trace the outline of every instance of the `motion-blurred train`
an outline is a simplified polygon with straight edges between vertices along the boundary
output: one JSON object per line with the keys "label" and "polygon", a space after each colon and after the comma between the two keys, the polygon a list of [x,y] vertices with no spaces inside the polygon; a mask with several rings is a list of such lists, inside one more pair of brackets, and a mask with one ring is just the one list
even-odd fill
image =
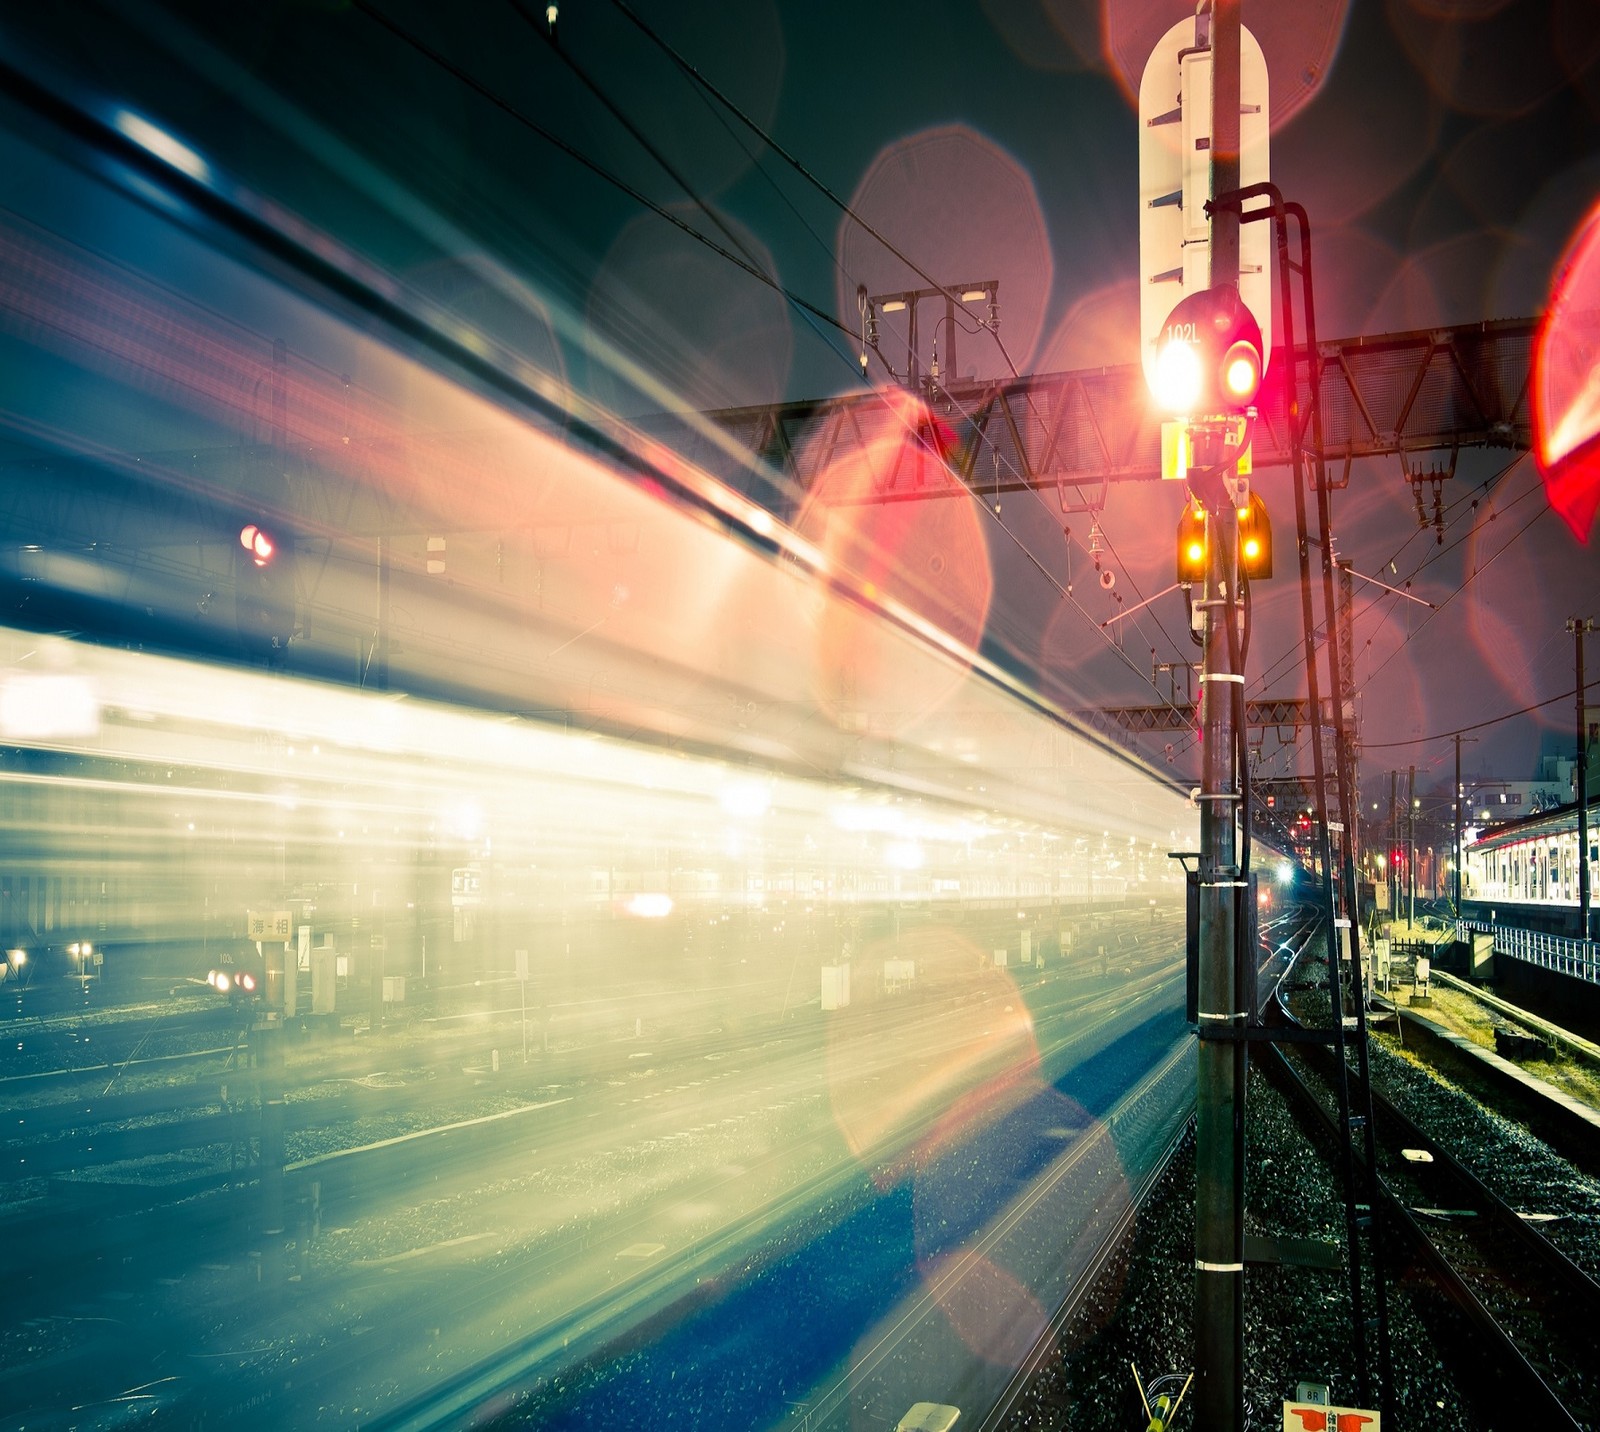
{"label": "motion-blurred train", "polygon": [[[1461,913],[1467,919],[1498,922],[1530,930],[1575,937],[1580,935],[1579,809],[1576,803],[1493,828],[1463,849]],[[1600,801],[1592,801],[1585,812],[1591,887],[1590,939],[1600,932],[1600,916],[1596,913],[1593,890],[1600,867]]]}

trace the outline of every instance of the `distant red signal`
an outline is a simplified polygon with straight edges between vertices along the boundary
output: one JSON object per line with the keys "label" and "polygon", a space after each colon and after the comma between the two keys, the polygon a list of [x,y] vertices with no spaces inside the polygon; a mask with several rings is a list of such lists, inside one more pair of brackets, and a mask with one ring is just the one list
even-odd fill
{"label": "distant red signal", "polygon": [[242,547],[248,552],[256,566],[265,567],[272,559],[276,551],[276,544],[267,531],[255,523],[244,525],[239,534],[239,540]]}

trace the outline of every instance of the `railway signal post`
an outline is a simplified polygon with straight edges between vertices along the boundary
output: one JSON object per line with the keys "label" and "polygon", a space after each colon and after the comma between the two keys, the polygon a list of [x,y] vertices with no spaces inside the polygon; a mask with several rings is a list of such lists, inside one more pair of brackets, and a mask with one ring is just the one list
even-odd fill
{"label": "railway signal post", "polygon": [[[1146,375],[1156,402],[1177,419],[1162,449],[1174,458],[1170,477],[1186,480],[1190,496],[1179,531],[1178,579],[1191,593],[1192,621],[1203,642],[1201,836],[1198,870],[1198,1037],[1194,1331],[1196,1425],[1221,1432],[1243,1428],[1243,1184],[1247,998],[1236,953],[1240,892],[1247,887],[1239,842],[1247,840],[1237,742],[1242,711],[1240,558],[1242,525],[1252,534],[1253,560],[1271,557],[1265,514],[1247,485],[1250,424],[1272,337],[1267,259],[1249,264],[1251,292],[1241,295],[1239,207],[1210,206],[1214,196],[1240,190],[1242,158],[1248,183],[1267,180],[1266,72],[1259,46],[1241,28],[1239,0],[1214,0],[1209,12],[1175,26],[1155,47],[1140,88],[1142,326]],[[1248,112],[1249,142],[1241,154],[1241,110]]]}

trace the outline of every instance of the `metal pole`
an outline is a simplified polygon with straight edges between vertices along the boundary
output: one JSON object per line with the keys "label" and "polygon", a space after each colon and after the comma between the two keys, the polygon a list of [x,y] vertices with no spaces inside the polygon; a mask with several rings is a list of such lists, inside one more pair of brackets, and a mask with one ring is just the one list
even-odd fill
{"label": "metal pole", "polygon": [[908,293],[907,298],[909,341],[908,352],[907,386],[914,392],[920,386],[920,369],[917,353],[918,332],[917,313],[920,296]]}
{"label": "metal pole", "polygon": [[[1195,1425],[1222,1432],[1243,1428],[1243,1131],[1244,1127],[1243,1044],[1237,1037],[1244,1023],[1235,976],[1238,781],[1233,685],[1244,680],[1233,668],[1228,627],[1237,611],[1237,521],[1231,496],[1206,501],[1210,533],[1202,700],[1204,706],[1199,935],[1194,1339],[1196,1351]],[[1240,0],[1214,0],[1212,20],[1212,196],[1237,191],[1239,178],[1240,52]],[[1210,239],[1211,285],[1238,285],[1240,216],[1235,206],[1213,209]]]}
{"label": "metal pole", "polygon": [[1399,846],[1397,792],[1397,771],[1391,770],[1391,781],[1389,823],[1388,878],[1390,914],[1392,920],[1398,920],[1401,906],[1399,882],[1401,874],[1395,867],[1399,863],[1396,858]]}
{"label": "metal pole", "polygon": [[[1348,787],[1348,801],[1341,792],[1341,804],[1346,825],[1346,846],[1350,853],[1353,872],[1359,860],[1359,850],[1364,837],[1360,821],[1360,744],[1354,684],[1355,659],[1353,633],[1353,581],[1350,567],[1346,564],[1339,566],[1338,610],[1338,680],[1335,684],[1341,689],[1343,718],[1342,751],[1345,774],[1340,780]],[[1350,914],[1359,923],[1359,899],[1353,902]]]}
{"label": "metal pole", "polygon": [[955,301],[947,294],[946,299],[947,339],[947,351],[944,372],[944,386],[948,388],[957,381],[958,375],[956,367],[956,334]]}
{"label": "metal pole", "polygon": [[1457,732],[1454,738],[1455,771],[1454,802],[1454,859],[1452,889],[1452,896],[1456,919],[1460,919],[1461,895],[1462,826],[1461,734]]}
{"label": "metal pole", "polygon": [[1588,856],[1587,787],[1587,735],[1584,718],[1585,682],[1584,655],[1584,635],[1593,630],[1593,620],[1574,617],[1567,622],[1567,630],[1574,634],[1576,676],[1575,713],[1577,745],[1576,792],[1578,815],[1580,937],[1586,941],[1590,938],[1591,881]]}
{"label": "metal pole", "polygon": [[[1212,195],[1231,194],[1239,188],[1240,112],[1240,53],[1241,43],[1240,0],[1215,0],[1213,7],[1212,42]],[[1213,212],[1210,237],[1210,281],[1213,286],[1239,283],[1240,213],[1236,206],[1225,206]]]}
{"label": "metal pole", "polygon": [[1415,765],[1408,767],[1407,793],[1408,811],[1407,867],[1408,925],[1415,926],[1416,868],[1415,819],[1417,804],[1415,793]]}
{"label": "metal pole", "polygon": [[1235,980],[1236,890],[1239,880],[1236,819],[1237,789],[1233,685],[1243,677],[1233,672],[1225,622],[1235,620],[1237,526],[1227,499],[1209,514],[1212,557],[1206,592],[1205,666],[1202,675],[1203,737],[1199,936],[1199,993],[1196,1152],[1197,1159],[1195,1328],[1197,1425],[1221,1429],[1242,1428],[1243,1320],[1242,1143],[1244,1090],[1238,1077],[1243,1019]]}

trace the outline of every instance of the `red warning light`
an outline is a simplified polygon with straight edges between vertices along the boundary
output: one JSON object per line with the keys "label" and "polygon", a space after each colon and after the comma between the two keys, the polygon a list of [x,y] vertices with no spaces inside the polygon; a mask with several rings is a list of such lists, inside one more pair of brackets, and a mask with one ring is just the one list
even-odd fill
{"label": "red warning light", "polygon": [[251,523],[243,527],[239,535],[240,544],[251,556],[257,567],[264,567],[272,558],[276,549],[275,544],[268,533],[256,524]]}

